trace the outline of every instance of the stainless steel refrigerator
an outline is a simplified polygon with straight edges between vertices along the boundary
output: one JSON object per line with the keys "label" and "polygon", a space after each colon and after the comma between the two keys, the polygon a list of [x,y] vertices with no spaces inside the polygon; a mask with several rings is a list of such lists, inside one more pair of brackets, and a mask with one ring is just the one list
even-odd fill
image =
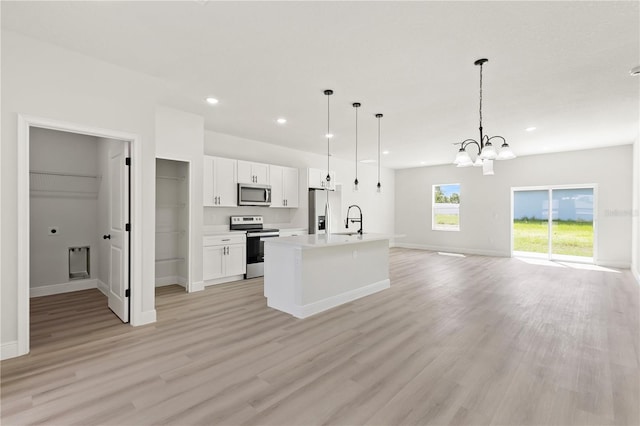
{"label": "stainless steel refrigerator", "polygon": [[[309,234],[322,234],[327,233],[327,224],[330,228],[329,233],[334,232],[341,228],[341,192],[338,190],[331,191],[319,189],[309,189]],[[325,214],[327,198],[328,197],[330,208],[330,216],[327,221]]]}

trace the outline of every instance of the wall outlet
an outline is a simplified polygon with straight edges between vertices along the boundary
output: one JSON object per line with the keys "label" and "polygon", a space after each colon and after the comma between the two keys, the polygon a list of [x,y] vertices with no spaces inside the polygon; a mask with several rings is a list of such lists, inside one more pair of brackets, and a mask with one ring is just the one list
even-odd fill
{"label": "wall outlet", "polygon": [[59,233],[59,227],[55,226],[48,228],[48,235],[52,236],[53,235],[58,235]]}

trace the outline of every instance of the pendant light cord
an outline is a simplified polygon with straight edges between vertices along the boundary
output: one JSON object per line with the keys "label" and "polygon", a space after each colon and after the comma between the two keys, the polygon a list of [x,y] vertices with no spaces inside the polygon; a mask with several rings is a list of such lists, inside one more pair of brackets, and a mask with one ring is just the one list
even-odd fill
{"label": "pendant light cord", "polygon": [[382,117],[378,116],[377,119],[378,117],[378,186],[380,183],[380,118]]}
{"label": "pendant light cord", "polygon": [[356,114],[355,133],[355,140],[356,144],[355,149],[355,179],[357,183],[358,167],[358,107],[356,107],[355,110]]}
{"label": "pendant light cord", "polygon": [[327,94],[327,175],[326,179],[328,183],[331,179],[330,176],[330,94]]}
{"label": "pendant light cord", "polygon": [[483,64],[480,64],[480,75],[479,104],[479,121],[480,119],[479,125],[481,129],[482,127],[482,78]]}

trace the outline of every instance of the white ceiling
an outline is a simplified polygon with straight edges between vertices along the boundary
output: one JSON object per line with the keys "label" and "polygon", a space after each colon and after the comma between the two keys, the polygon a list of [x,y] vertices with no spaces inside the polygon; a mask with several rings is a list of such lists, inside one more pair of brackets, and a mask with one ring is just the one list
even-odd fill
{"label": "white ceiling", "polygon": [[[382,113],[382,148],[392,152],[382,157],[382,166],[401,168],[452,162],[456,149],[452,144],[478,135],[478,68],[472,64],[479,57],[490,58],[484,69],[484,132],[506,137],[517,156],[630,143],[638,136],[640,77],[629,77],[628,69],[640,64],[640,14],[638,2],[256,2],[2,2],[2,27],[166,80],[183,95],[170,101],[172,105],[204,115],[207,129],[317,153],[326,153],[326,88],[336,91],[331,98],[333,155],[352,159],[354,154],[354,101],[361,102],[359,126],[361,159],[376,157],[377,133],[375,113]],[[206,105],[202,99],[210,95],[221,100],[217,106]],[[281,115],[289,120],[283,127],[274,122]],[[538,128],[531,133],[523,130],[531,125]]]}

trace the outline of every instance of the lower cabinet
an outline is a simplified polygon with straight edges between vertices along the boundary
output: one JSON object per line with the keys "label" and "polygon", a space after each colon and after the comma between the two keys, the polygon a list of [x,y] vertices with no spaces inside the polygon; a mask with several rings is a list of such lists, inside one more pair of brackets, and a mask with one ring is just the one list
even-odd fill
{"label": "lower cabinet", "polygon": [[231,235],[224,235],[208,236],[204,237],[203,258],[203,279],[206,285],[216,284],[244,278],[246,271],[246,235],[243,233],[235,233]]}

